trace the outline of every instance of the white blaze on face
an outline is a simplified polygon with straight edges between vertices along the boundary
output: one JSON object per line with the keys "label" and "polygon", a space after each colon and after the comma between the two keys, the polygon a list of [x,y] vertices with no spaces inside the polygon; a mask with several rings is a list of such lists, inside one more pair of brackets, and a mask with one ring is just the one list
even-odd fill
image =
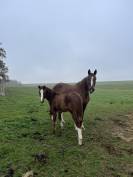
{"label": "white blaze on face", "polygon": [[40,91],[41,101],[43,101],[43,89],[40,89]]}
{"label": "white blaze on face", "polygon": [[91,88],[93,85],[93,75],[91,78]]}

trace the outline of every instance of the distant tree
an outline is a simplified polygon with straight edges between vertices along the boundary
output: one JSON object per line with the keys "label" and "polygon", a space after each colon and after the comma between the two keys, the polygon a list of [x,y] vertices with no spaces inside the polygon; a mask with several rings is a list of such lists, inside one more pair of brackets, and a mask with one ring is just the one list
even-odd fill
{"label": "distant tree", "polygon": [[8,79],[8,74],[7,76],[8,70],[8,68],[4,62],[4,59],[6,59],[6,52],[4,48],[0,48],[0,95],[4,96],[5,94],[5,84]]}
{"label": "distant tree", "polygon": [[[4,48],[0,48],[0,57],[1,59],[6,58],[6,50],[5,52]],[[1,44],[1,43],[0,42],[0,44]]]}

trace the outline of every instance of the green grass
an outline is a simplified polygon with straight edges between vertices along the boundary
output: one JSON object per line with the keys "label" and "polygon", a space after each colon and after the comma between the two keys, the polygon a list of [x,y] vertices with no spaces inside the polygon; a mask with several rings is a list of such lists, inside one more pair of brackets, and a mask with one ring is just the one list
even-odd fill
{"label": "green grass", "polygon": [[[59,121],[56,126],[57,127],[55,136],[52,133],[51,121],[48,112],[49,108],[47,102],[40,104],[40,101],[37,88],[33,87],[25,87],[7,88],[7,97],[0,97],[0,177],[6,174],[9,167],[13,167],[15,171],[14,177],[21,177],[23,173],[31,169],[38,174],[37,177],[120,177],[129,177],[133,176],[133,142],[128,143],[112,135],[112,131],[114,127],[114,120],[123,121],[125,125],[126,123],[125,115],[133,112],[133,82],[124,83],[126,82],[116,83],[98,84],[95,93],[92,95],[84,116],[84,124],[86,129],[83,133],[83,137],[84,145],[80,147],[77,143],[77,132],[74,130],[73,121],[69,113],[65,113],[65,127],[63,131],[60,130]],[[39,153],[45,153],[49,156],[46,163],[41,163],[34,160],[34,154]]]}

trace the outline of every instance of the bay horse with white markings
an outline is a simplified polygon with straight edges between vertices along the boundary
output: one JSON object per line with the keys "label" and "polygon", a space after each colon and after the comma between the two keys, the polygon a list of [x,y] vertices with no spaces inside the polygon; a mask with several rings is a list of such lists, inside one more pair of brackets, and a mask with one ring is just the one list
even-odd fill
{"label": "bay horse with white markings", "polygon": [[[64,83],[60,83],[55,85],[53,88],[53,90],[57,93],[64,93],[68,94],[66,93],[76,92],[80,95],[82,99],[83,109],[83,115],[85,110],[85,109],[90,99],[90,97],[89,93],[93,93],[95,91],[96,79],[97,70],[93,71],[95,72],[93,74],[89,68],[88,72],[88,76],[83,79],[79,82],[73,85],[68,84]],[[62,112],[59,112],[59,116],[58,116],[61,122],[62,125],[64,122],[63,117],[61,113]]]}
{"label": "bay horse with white markings", "polygon": [[59,112],[67,112],[67,111],[71,113],[75,124],[76,129],[78,133],[78,144],[81,145],[82,145],[82,130],[83,114],[83,105],[81,96],[76,92],[63,93],[59,94],[54,91],[51,89],[45,86],[38,86],[41,99],[41,102],[44,102],[45,97],[48,101],[50,106],[50,112],[52,120],[53,126],[53,132],[55,132],[55,126],[57,114]]}

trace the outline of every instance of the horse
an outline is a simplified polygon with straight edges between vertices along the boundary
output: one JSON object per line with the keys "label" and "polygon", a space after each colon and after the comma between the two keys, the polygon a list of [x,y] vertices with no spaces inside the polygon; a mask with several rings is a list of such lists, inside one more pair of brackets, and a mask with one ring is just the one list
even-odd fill
{"label": "horse", "polygon": [[53,133],[55,133],[55,126],[57,114],[59,112],[70,112],[74,121],[76,130],[77,130],[78,134],[78,144],[81,145],[82,145],[82,131],[83,113],[83,105],[81,96],[76,92],[62,93],[61,94],[57,93],[51,89],[45,86],[38,86],[39,90],[40,98],[41,96],[41,102],[43,103],[45,98],[46,98],[48,102],[50,107],[50,111],[53,127]]}
{"label": "horse", "polygon": [[[60,83],[56,84],[53,88],[53,92],[54,91],[57,93],[67,93],[76,92],[81,96],[83,105],[83,114],[84,116],[84,112],[87,105],[90,99],[90,94],[88,93],[92,93],[91,94],[95,91],[96,79],[97,70],[96,70],[92,73],[90,69],[88,71],[88,76],[83,79],[79,82],[73,85],[68,84],[64,83]],[[61,123],[61,125],[62,127],[64,123],[63,114],[60,112],[59,112],[58,117]],[[83,127],[84,129],[84,126]]]}

